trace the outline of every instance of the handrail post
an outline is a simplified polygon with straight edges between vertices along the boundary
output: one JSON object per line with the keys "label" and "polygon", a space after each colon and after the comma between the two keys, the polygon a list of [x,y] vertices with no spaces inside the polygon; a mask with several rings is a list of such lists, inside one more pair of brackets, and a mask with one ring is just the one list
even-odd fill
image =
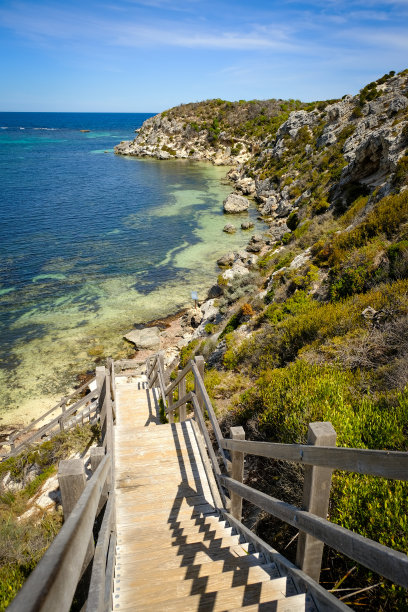
{"label": "handrail post", "polygon": [[[186,394],[186,381],[185,377],[179,382],[178,387],[178,397],[179,399],[183,398]],[[187,416],[186,408],[186,404],[183,404],[185,405],[179,407],[179,421],[182,422],[186,420]]]}
{"label": "handrail post", "polygon": [[[91,448],[90,452],[90,456],[91,470],[94,475],[99,465],[105,456],[105,452],[103,447],[98,446]],[[100,500],[96,516],[98,516],[100,511],[105,504],[108,498],[108,491],[109,487],[108,482],[106,482],[102,491]]]}
{"label": "handrail post", "polygon": [[[205,364],[204,357],[202,356],[196,356],[194,360],[197,366],[200,375],[203,381],[204,381],[204,372]],[[195,384],[194,391],[197,397],[198,402],[202,413],[204,414],[204,399],[201,392],[196,380],[195,379]]]}
{"label": "handrail post", "polygon": [[[167,414],[169,423],[172,424],[175,422],[174,418],[175,416],[173,406],[173,391],[171,391],[167,397],[168,401],[168,410]],[[164,400],[165,402],[165,397]]]}
{"label": "handrail post", "polygon": [[98,405],[99,413],[102,409],[101,398],[101,394],[103,385],[105,378],[105,366],[98,366],[95,371],[96,375],[96,385],[98,393]]}
{"label": "handrail post", "polygon": [[[69,517],[85,488],[86,484],[84,465],[82,459],[72,459],[70,460],[63,460],[59,463],[58,474],[58,479],[61,496],[63,510],[64,522]],[[94,555],[95,548],[93,536],[91,536],[81,571],[81,576],[88,566]]]}
{"label": "handrail post", "polygon": [[[328,511],[333,468],[312,466],[306,465],[305,469],[303,495],[303,509],[316,515],[326,519]],[[324,544],[323,542],[306,533],[299,531],[296,559],[296,564],[307,574],[317,582],[319,581]],[[309,424],[307,443],[316,446],[335,446],[337,434],[330,422],[315,422]]]}
{"label": "handrail post", "polygon": [[[231,457],[232,461],[231,468],[231,477],[241,483],[243,482],[244,468],[244,453],[239,451],[231,451]],[[233,517],[240,521],[242,518],[242,497],[235,492],[231,492],[231,513]],[[230,435],[232,440],[245,440],[245,432],[242,426],[237,426],[235,427],[230,427]]]}

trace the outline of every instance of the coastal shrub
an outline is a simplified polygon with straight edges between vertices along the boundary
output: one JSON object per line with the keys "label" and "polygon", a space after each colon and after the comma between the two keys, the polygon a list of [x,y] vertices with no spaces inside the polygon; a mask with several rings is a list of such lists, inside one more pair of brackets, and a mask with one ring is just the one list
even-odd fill
{"label": "coastal shrub", "polygon": [[207,323],[205,326],[205,332],[210,335],[211,334],[216,330],[216,325],[215,325],[211,323]]}
{"label": "coastal shrub", "polygon": [[408,312],[408,280],[399,280],[392,283],[381,285],[362,294],[358,294],[336,302],[320,304],[314,300],[303,291],[298,291],[282,304],[272,303],[265,311],[263,318],[270,323],[263,327],[262,331],[241,344],[235,354],[236,364],[245,364],[249,367],[260,368],[283,366],[297,358],[302,350],[319,346],[328,339],[343,336],[352,330],[365,329],[367,324],[361,313],[369,306],[377,310],[386,309],[401,317]]}
{"label": "coastal shrub", "polygon": [[[58,511],[37,512],[35,519],[24,520],[20,518],[30,506],[32,498],[50,476],[56,473],[59,461],[69,457],[78,452],[83,452],[100,434],[99,426],[86,425],[61,433],[50,440],[31,448],[26,449],[18,455],[4,460],[0,465],[0,478],[9,471],[13,480],[22,484],[22,488],[15,492],[4,490],[0,496],[0,610],[4,610],[12,600],[28,576],[40,560],[62,525],[62,514]],[[27,481],[27,475],[33,467],[38,473],[31,481]]]}
{"label": "coastal shrub", "polygon": [[289,216],[286,222],[286,224],[291,231],[294,231],[297,227],[299,223],[299,218],[297,213],[296,212],[292,212]]}
{"label": "coastal shrub", "polygon": [[408,154],[406,154],[398,160],[394,176],[393,182],[395,187],[399,188],[408,182]]}
{"label": "coastal shrub", "polygon": [[408,240],[404,240],[391,245],[387,250],[387,254],[390,264],[390,277],[394,279],[399,279],[408,277]]}
{"label": "coastal shrub", "polygon": [[237,312],[228,320],[227,324],[224,329],[221,333],[219,337],[219,340],[223,338],[228,334],[238,328],[238,327],[241,323],[241,312]]}
{"label": "coastal shrub", "polygon": [[169,153],[170,155],[174,156],[176,155],[176,151],[168,146],[169,145],[162,145],[161,150],[162,150]]}
{"label": "coastal shrub", "polygon": [[[370,212],[366,216],[364,220],[351,230],[336,235],[331,239],[320,249],[321,245],[316,245],[311,251],[320,263],[324,261],[324,254],[326,254],[329,265],[334,266],[340,263],[345,259],[347,252],[365,245],[371,240],[378,236],[383,236],[390,239],[397,235],[408,221],[408,189],[398,194],[394,194],[387,196],[380,200]],[[364,200],[360,200],[360,204],[364,206]]]}
{"label": "coastal shrub", "polygon": [[182,369],[187,365],[188,361],[194,357],[195,351],[195,350],[198,346],[200,342],[199,339],[194,339],[181,349],[180,354],[180,366]]}

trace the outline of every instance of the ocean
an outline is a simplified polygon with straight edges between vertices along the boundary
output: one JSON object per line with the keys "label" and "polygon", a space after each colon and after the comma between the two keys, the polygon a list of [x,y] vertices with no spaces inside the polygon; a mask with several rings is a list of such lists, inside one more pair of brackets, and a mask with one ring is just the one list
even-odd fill
{"label": "ocean", "polygon": [[[244,231],[229,236],[221,231],[227,221],[222,211],[222,201],[232,189],[224,180],[228,168],[184,160],[159,161],[116,156],[113,152],[114,144],[134,138],[134,131],[152,114],[56,113],[0,113],[0,397],[0,424],[26,422],[48,408],[73,386],[77,373],[95,368],[95,355],[121,355],[128,345],[121,337],[136,324],[172,313],[191,303],[191,290],[197,290],[201,300],[217,277],[216,257],[230,250],[243,247],[249,237]],[[256,208],[251,206],[249,214],[259,228]]]}

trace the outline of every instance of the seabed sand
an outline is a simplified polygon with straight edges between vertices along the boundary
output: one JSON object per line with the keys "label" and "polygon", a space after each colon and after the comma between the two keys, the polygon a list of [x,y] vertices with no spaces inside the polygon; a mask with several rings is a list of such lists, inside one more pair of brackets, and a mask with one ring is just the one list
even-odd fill
{"label": "seabed sand", "polygon": [[[77,384],[78,373],[95,370],[95,358],[87,354],[90,349],[102,346],[104,358],[125,353],[129,346],[122,336],[136,324],[163,317],[191,304],[190,292],[197,289],[201,300],[205,298],[210,287],[214,283],[219,272],[215,263],[217,258],[229,251],[243,248],[250,236],[244,232],[228,235],[221,231],[226,222],[232,222],[238,226],[248,215],[222,215],[222,201],[232,188],[219,183],[227,169],[207,166],[205,171],[211,174],[211,185],[205,194],[206,204],[204,209],[199,205],[203,197],[198,190],[186,190],[174,186],[172,205],[165,205],[151,211],[152,216],[169,218],[182,214],[194,215],[195,227],[191,241],[185,238],[180,240],[180,246],[167,250],[159,264],[155,264],[154,287],[146,286],[146,274],[129,274],[129,268],[120,276],[104,278],[100,280],[84,278],[73,284],[71,291],[65,291],[62,296],[46,304],[37,302],[14,323],[13,332],[22,336],[13,348],[9,367],[0,371],[0,427],[5,425],[22,426],[35,419],[58,402],[65,395],[69,394]],[[65,259],[58,264],[54,262],[53,274],[63,274],[72,281]],[[248,216],[255,222],[254,233],[265,226],[256,220],[257,210],[253,204]],[[143,254],[145,270],[149,271],[149,251],[155,245],[147,245]],[[38,337],[24,339],[26,329],[42,330]],[[126,220],[139,232],[141,220],[131,217]],[[32,284],[37,296],[41,296],[41,278]],[[44,270],[44,274],[49,276],[50,270]]]}

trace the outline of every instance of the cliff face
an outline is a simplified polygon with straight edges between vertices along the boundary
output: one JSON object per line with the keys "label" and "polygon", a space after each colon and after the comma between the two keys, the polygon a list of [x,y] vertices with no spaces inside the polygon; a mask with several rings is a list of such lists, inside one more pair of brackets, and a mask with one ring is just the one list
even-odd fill
{"label": "cliff face", "polygon": [[340,100],[304,104],[296,100],[286,101],[278,100],[229,102],[217,100],[181,105],[146,120],[133,141],[124,141],[115,147],[115,153],[162,159],[175,158],[210,161],[215,164],[235,165],[228,177],[235,183],[236,191],[256,198],[260,205],[260,212],[279,226],[293,212],[301,211],[301,216],[321,213],[331,207],[346,208],[358,195],[367,195],[376,190],[380,198],[390,191],[400,170],[405,149],[408,145],[408,71],[397,74],[391,73],[368,85],[355,96],[345,96]]}
{"label": "cliff face", "polygon": [[359,196],[372,194],[375,190],[378,199],[388,194],[400,179],[406,162],[405,151],[408,145],[408,71],[396,75],[388,75],[369,85],[354,97],[346,96],[341,100],[325,105],[321,102],[310,112],[303,110],[293,112],[271,137],[265,138],[259,145],[259,150],[244,164],[229,173],[230,178],[235,181],[238,189],[254,194],[261,206],[261,213],[274,219],[285,219],[292,213],[300,211],[300,217],[313,216],[331,208],[340,211],[346,208]]}
{"label": "cliff face", "polygon": [[188,104],[173,108],[145,121],[134,141],[124,141],[115,147],[115,152],[119,154],[164,159],[177,158],[199,160],[207,160],[218,165],[242,163],[250,159],[256,147],[266,135],[288,117],[291,110],[308,106],[294,100],[287,102],[280,100],[227,102],[220,99]]}

